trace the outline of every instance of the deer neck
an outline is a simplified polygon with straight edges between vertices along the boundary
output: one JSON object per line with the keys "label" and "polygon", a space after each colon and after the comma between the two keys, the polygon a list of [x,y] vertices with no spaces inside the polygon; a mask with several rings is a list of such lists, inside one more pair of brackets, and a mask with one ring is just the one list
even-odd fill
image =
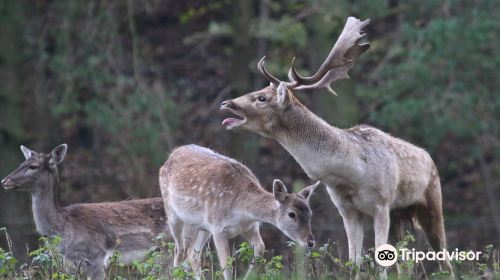
{"label": "deer neck", "polygon": [[279,209],[279,204],[276,200],[273,195],[262,189],[256,189],[252,191],[247,191],[246,196],[242,201],[244,205],[244,212],[250,220],[255,221],[268,223],[272,224],[276,224],[276,214]]}
{"label": "deer neck", "polygon": [[324,159],[328,159],[329,166],[328,170],[342,170],[342,167],[348,164],[345,157],[349,149],[349,143],[344,142],[344,131],[336,127],[332,126],[311,112],[306,107],[299,103],[291,106],[288,110],[284,111],[280,117],[277,117],[277,123],[273,130],[272,138],[276,140],[288,151],[307,173],[310,178],[317,180],[325,180],[325,163]]}
{"label": "deer neck", "polygon": [[40,188],[32,193],[32,210],[37,231],[41,234],[50,236],[55,235],[60,235],[61,229],[63,225],[59,207],[57,203],[57,191],[59,184],[59,179],[57,169],[53,172],[50,172],[47,184],[49,184],[44,188]]}

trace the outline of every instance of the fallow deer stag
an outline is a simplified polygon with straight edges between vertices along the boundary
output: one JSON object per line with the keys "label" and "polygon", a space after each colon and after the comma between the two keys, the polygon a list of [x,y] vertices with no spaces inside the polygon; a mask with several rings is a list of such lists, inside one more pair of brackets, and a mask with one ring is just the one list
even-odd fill
{"label": "fallow deer stag", "polygon": [[75,272],[79,269],[93,279],[104,279],[109,258],[115,250],[121,253],[119,262],[128,263],[143,258],[149,249],[155,245],[153,240],[160,232],[169,235],[162,198],[139,199],[117,202],[76,204],[60,207],[56,200],[59,183],[58,166],[63,160],[66,154],[67,144],[62,144],[54,149],[48,154],[37,153],[23,146],[21,148],[26,160],[14,171],[0,182],[7,191],[13,189],[31,193],[32,199],[32,208],[36,229],[41,235],[50,236],[58,236],[62,238],[59,249],[63,256],[66,267],[69,272]]}
{"label": "fallow deer stag", "polygon": [[[173,238],[176,244],[175,267],[187,257],[197,276],[201,278],[201,252],[207,240],[212,236],[225,279],[229,279],[232,273],[226,268],[230,250],[228,239],[241,234],[253,246],[256,257],[264,252],[264,244],[259,232],[259,223],[264,222],[272,224],[301,245],[310,247],[314,246],[314,239],[310,229],[311,211],[308,204],[310,196],[319,183],[310,186],[295,194],[288,194],[285,185],[279,180],[274,181],[272,194],[263,189],[257,179],[247,167],[235,160],[219,154],[209,149],[194,145],[186,145],[174,150],[159,172],[160,187],[168,215],[168,221]],[[192,231],[196,232],[192,239],[185,232],[186,226]],[[192,240],[191,244],[184,244],[187,239]],[[247,274],[252,271],[253,265],[250,265]]]}
{"label": "fallow deer stag", "polygon": [[[390,213],[404,212],[406,217],[416,220],[424,231],[433,249],[437,251],[446,248],[446,242],[442,208],[441,187],[437,169],[429,154],[423,149],[367,125],[360,125],[345,130],[330,125],[305,107],[293,94],[291,90],[300,90],[326,88],[331,91],[330,83],[348,77],[348,72],[360,55],[368,49],[369,45],[360,43],[360,39],[365,35],[362,30],[370,20],[361,21],[353,17],[349,17],[343,30],[328,56],[315,74],[310,77],[304,77],[298,74],[293,63],[289,72],[289,81],[284,82],[271,75],[264,66],[264,58],[258,63],[258,70],[271,84],[267,87],[232,100],[223,101],[220,109],[235,114],[239,118],[225,118],[222,123],[227,129],[242,128],[276,140],[290,153],[312,179],[324,182],[328,187],[328,193],[342,216],[348,239],[349,259],[358,262],[362,255],[363,233],[362,218],[369,215],[374,219],[375,247],[387,243],[390,226]],[[439,264],[442,270],[452,271],[450,262],[444,261]],[[399,224],[393,221],[393,226]]]}

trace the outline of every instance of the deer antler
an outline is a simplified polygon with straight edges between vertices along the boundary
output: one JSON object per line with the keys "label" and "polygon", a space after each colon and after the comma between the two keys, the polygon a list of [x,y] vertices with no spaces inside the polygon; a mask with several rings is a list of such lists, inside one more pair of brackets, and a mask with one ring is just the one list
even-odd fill
{"label": "deer antler", "polygon": [[265,63],[265,57],[264,55],[258,63],[257,67],[259,71],[268,81],[277,86],[280,82],[280,80],[275,77],[268,72],[264,65]]}
{"label": "deer antler", "polygon": [[353,66],[358,57],[368,49],[369,49],[369,43],[362,44],[358,44],[359,40],[366,35],[362,30],[365,26],[369,24],[369,20],[361,21],[353,17],[349,17],[343,30],[328,56],[315,74],[310,77],[303,77],[296,72],[293,61],[289,73],[290,80],[298,82],[295,90],[326,88],[333,93],[330,86],[332,82],[349,77],[348,72]]}
{"label": "deer antler", "polygon": [[[286,82],[286,86],[291,89],[299,90],[310,89],[327,88],[330,92],[334,93],[330,86],[335,81],[349,77],[348,72],[353,66],[358,57],[369,48],[369,43],[359,44],[359,40],[366,35],[362,30],[365,26],[369,24],[369,20],[361,21],[353,17],[349,17],[345,25],[343,30],[328,56],[314,75],[310,77],[304,77],[297,73],[294,65],[295,57],[292,62],[288,75],[290,82]],[[278,85],[281,81],[268,72],[264,65],[265,56],[258,62],[258,68],[262,75],[272,83]]]}

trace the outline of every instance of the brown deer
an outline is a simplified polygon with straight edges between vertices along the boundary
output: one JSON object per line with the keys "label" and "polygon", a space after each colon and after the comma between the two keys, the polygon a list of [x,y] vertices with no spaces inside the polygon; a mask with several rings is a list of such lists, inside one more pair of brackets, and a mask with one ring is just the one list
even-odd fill
{"label": "brown deer", "polygon": [[6,191],[13,189],[31,193],[32,199],[32,208],[36,229],[41,235],[50,236],[58,236],[62,238],[59,249],[63,256],[67,270],[74,273],[79,269],[93,279],[105,279],[105,269],[114,250],[121,253],[119,262],[128,263],[143,258],[149,249],[155,245],[153,239],[161,233],[169,233],[162,198],[141,199],[116,202],[75,204],[64,207],[59,206],[56,200],[59,183],[58,166],[63,160],[66,154],[67,144],[62,144],[54,149],[48,154],[37,153],[23,146],[20,147],[26,159],[18,168],[0,182]]}
{"label": "brown deer", "polygon": [[[290,81],[284,82],[271,75],[264,66],[264,58],[258,63],[258,70],[271,84],[267,87],[232,100],[222,101],[221,110],[228,111],[239,117],[223,119],[222,125],[228,129],[242,128],[276,140],[293,156],[310,178],[321,181],[326,184],[329,195],[341,214],[347,235],[350,260],[358,262],[361,258],[363,241],[363,232],[362,219],[366,216],[373,216],[376,247],[388,242],[391,213],[406,213],[402,216],[414,218],[425,232],[432,248],[437,251],[446,248],[446,242],[442,208],[441,186],[437,169],[429,154],[423,149],[367,125],[360,125],[347,129],[341,129],[330,125],[305,107],[294,95],[292,90],[298,90],[326,88],[332,92],[330,83],[348,77],[348,72],[360,55],[368,49],[369,45],[360,43],[360,39],[365,35],[362,30],[370,20],[361,21],[353,17],[349,17],[343,30],[328,56],[315,74],[310,77],[304,77],[298,74],[293,63],[288,75]],[[446,261],[440,263],[440,268],[452,272],[450,263]],[[394,227],[400,223],[393,220]]]}
{"label": "brown deer", "polygon": [[[169,226],[177,248],[174,260],[175,267],[187,257],[198,277],[201,277],[201,251],[207,241],[212,235],[225,279],[230,279],[231,273],[227,267],[227,260],[230,255],[229,238],[241,235],[252,244],[256,257],[264,252],[264,244],[259,232],[259,226],[261,222],[271,223],[302,246],[313,247],[315,242],[309,226],[312,214],[308,204],[310,196],[319,183],[310,186],[295,194],[288,194],[285,185],[279,180],[274,181],[272,194],[263,189],[257,179],[247,167],[235,160],[217,153],[209,149],[195,145],[186,145],[174,150],[159,171],[160,187],[167,211]],[[186,238],[185,227],[190,229],[188,236],[193,230],[197,231],[193,238]],[[182,242],[187,239],[193,240],[189,245]],[[253,265],[250,265],[247,274],[253,269]]]}

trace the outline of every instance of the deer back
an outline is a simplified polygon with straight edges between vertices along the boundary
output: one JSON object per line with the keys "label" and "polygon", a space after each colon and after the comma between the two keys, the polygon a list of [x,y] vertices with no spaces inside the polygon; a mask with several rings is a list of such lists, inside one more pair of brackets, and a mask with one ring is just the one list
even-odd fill
{"label": "deer back", "polygon": [[169,182],[161,185],[169,185],[166,191],[162,186],[162,193],[167,192],[171,200],[175,200],[176,204],[184,203],[186,208],[198,209],[208,207],[209,210],[216,207],[217,211],[230,210],[235,203],[242,199],[252,199],[258,200],[260,196],[265,195],[266,191],[262,189],[257,179],[247,167],[233,159],[214,152],[206,148],[194,145],[189,145],[175,149],[172,153],[160,172],[160,181]]}

